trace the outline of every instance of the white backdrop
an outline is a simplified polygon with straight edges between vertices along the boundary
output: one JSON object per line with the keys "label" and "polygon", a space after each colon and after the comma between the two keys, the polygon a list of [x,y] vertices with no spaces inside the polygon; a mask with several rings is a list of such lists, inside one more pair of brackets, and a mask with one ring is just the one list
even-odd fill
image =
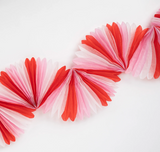
{"label": "white backdrop", "polygon": [[[72,60],[75,56],[74,54],[78,49],[78,45],[85,35],[92,31],[96,28],[107,23],[118,22],[123,22],[134,23],[137,25],[141,24],[143,28],[148,27],[151,19],[154,14],[160,7],[160,0],[135,0],[131,1],[127,0],[44,0],[0,0],[0,70],[3,70],[10,65],[25,59],[26,57],[31,58],[32,56],[50,59],[60,62],[60,66],[66,64],[68,68],[72,66]],[[83,120],[77,120],[74,122],[69,121],[65,122],[54,117],[50,117],[50,113],[44,114],[40,111],[35,112],[36,117],[32,121],[25,133],[14,143],[4,148],[0,148],[0,152],[88,152],[160,152],[160,79],[154,80],[141,80],[138,78],[133,78],[131,75],[121,74],[122,81],[117,84],[116,95],[112,99],[113,101],[109,103],[109,106],[101,109],[95,114],[90,117]]]}

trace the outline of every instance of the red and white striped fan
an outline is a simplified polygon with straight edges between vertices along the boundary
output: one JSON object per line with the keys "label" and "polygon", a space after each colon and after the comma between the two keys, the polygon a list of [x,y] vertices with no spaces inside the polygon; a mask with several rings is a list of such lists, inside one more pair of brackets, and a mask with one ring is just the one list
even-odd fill
{"label": "red and white striped fan", "polygon": [[28,121],[27,117],[28,118],[33,118],[34,116],[32,112],[36,110],[40,105],[43,97],[48,89],[57,71],[57,64],[53,65],[51,61],[47,62],[46,59],[40,60],[39,57],[36,61],[33,57],[31,60],[27,59],[25,61],[15,65],[15,66],[11,65],[10,68],[6,68],[4,73],[4,71],[1,72],[0,81],[1,82],[0,89],[0,143],[3,147],[6,144],[10,144],[10,141],[15,141],[15,137],[20,136],[18,135],[24,131],[23,127],[23,123],[27,120]]}
{"label": "red and white striped fan", "polygon": [[[61,76],[65,75],[65,79],[63,79],[63,82],[60,81],[61,84],[57,84],[58,87],[55,89],[47,99],[44,105],[45,112],[46,112],[50,109],[52,109],[52,113],[53,115],[56,111],[57,112],[59,117],[61,116],[64,121],[66,121],[69,117],[73,122],[77,116],[78,117],[82,119],[84,115],[89,116],[91,112],[96,112],[97,107],[106,106],[108,105],[106,101],[111,101],[110,96],[113,96],[115,92],[113,88],[114,88],[116,82],[120,81],[120,79],[117,75],[121,73],[119,72],[110,71],[104,70],[93,70],[79,69],[75,69],[65,70],[65,66],[60,69],[61,71]],[[59,74],[57,74],[53,83],[53,84],[57,82],[58,82]]]}
{"label": "red and white striped fan", "polygon": [[86,36],[86,40],[82,40],[82,44],[79,46],[80,50],[75,54],[79,57],[73,60],[78,65],[75,67],[81,68],[94,69],[111,70],[121,72],[125,72],[128,67],[133,56],[136,51],[137,50],[140,43],[146,33],[148,29],[142,30],[141,26],[136,27],[134,24],[131,26],[128,24],[124,24],[126,23],[119,24],[114,23],[111,25],[107,24],[107,25],[97,29],[93,32]]}

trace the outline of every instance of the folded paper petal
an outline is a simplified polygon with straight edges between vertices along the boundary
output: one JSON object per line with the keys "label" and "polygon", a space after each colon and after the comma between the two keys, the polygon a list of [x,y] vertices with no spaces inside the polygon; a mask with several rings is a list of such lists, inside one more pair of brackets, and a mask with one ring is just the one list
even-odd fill
{"label": "folded paper petal", "polygon": [[29,78],[32,90],[32,94],[33,92],[35,106],[37,107],[37,97],[36,92],[37,94],[36,89],[36,61],[33,57],[30,61],[28,58],[25,60],[25,64]]}

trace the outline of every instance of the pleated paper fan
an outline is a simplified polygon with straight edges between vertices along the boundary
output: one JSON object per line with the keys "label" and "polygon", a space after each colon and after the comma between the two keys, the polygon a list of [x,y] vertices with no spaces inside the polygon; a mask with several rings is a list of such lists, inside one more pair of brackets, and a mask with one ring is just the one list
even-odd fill
{"label": "pleated paper fan", "polygon": [[86,35],[86,40],[82,40],[82,44],[80,46],[80,51],[76,52],[76,55],[79,57],[73,60],[77,65],[76,67],[80,68],[95,69],[110,70],[120,72],[125,72],[128,67],[130,63],[130,61],[137,49],[144,36],[148,30],[149,29],[144,29],[143,31],[141,26],[136,27],[134,24],[131,27],[129,24],[121,23],[123,24],[114,23],[111,25],[107,24],[107,25],[102,27],[102,28],[95,29],[95,32],[91,32],[90,35]]}
{"label": "pleated paper fan", "polygon": [[151,24],[153,27],[151,28],[154,28],[155,35],[154,42],[154,46],[156,53],[156,67],[155,78],[158,78],[160,75],[160,8],[159,10],[154,16],[152,20]]}
{"label": "pleated paper fan", "polygon": [[[57,85],[59,87],[54,87],[55,89],[47,99],[44,105],[45,112],[50,111],[48,110],[52,109],[52,114],[56,113],[57,112],[59,117],[61,116],[64,121],[66,121],[69,117],[73,122],[77,116],[78,117],[82,119],[84,115],[89,116],[91,111],[92,112],[96,112],[97,107],[106,106],[108,105],[106,101],[111,101],[110,95],[111,96],[113,96],[115,92],[113,88],[115,86],[115,82],[119,81],[120,79],[117,75],[121,73],[119,72],[110,71],[104,70],[95,70],[79,69],[75,69],[65,70],[65,66],[60,69],[65,73],[60,75],[65,75],[65,79],[63,76],[63,81],[59,81]],[[58,74],[53,82],[57,82]]]}
{"label": "pleated paper fan", "polygon": [[24,132],[23,126],[25,122],[29,120],[26,118],[32,118],[35,116],[32,112],[39,108],[42,100],[50,85],[53,80],[56,73],[58,69],[58,65],[54,64],[50,61],[47,62],[46,59],[40,60],[40,58],[39,57],[36,61],[33,57],[30,61],[28,58],[24,61],[26,62],[21,62],[20,64],[12,65],[8,68],[5,69],[5,71],[1,71],[0,82],[1,82],[0,87],[0,144],[1,146],[5,146],[6,144],[10,144],[10,141],[15,141],[17,136],[18,138],[20,134],[20,133]]}
{"label": "pleated paper fan", "polygon": [[30,61],[28,58],[25,61],[20,63],[15,66],[11,65],[10,68],[6,68],[5,71],[1,71],[0,81],[2,85],[1,89],[0,98],[5,99],[10,102],[19,104],[33,109],[37,109],[40,105],[43,97],[47,91],[50,85],[50,84],[53,80],[56,73],[58,69],[58,65],[56,64],[52,64],[52,62],[51,61],[47,62],[46,59],[40,60],[40,58],[39,57],[36,61],[33,57]]}

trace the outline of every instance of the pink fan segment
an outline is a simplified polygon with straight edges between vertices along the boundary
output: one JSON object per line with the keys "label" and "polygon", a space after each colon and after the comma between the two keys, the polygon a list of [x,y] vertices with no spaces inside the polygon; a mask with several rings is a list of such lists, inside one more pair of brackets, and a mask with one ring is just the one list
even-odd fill
{"label": "pink fan segment", "polygon": [[20,105],[13,104],[2,102],[0,102],[0,145],[2,146],[9,145],[12,140],[13,142],[17,139],[16,138],[20,136],[20,134],[24,133],[24,131],[26,127],[27,124],[28,126],[29,119],[27,118],[33,118],[34,116],[32,112],[34,111],[31,109],[29,109]]}
{"label": "pink fan segment", "polygon": [[37,108],[37,102],[36,87],[36,62],[34,58],[33,58],[29,61],[28,57],[25,61],[25,64],[28,74],[31,86],[34,98],[35,105]]}
{"label": "pink fan segment", "polygon": [[32,107],[33,105],[33,104],[26,96],[21,90],[20,88],[16,86],[16,85],[12,80],[8,74],[5,72],[3,71],[1,72],[0,81],[2,84],[3,85],[16,94],[31,105]]}
{"label": "pink fan segment", "polygon": [[33,109],[31,109],[21,105],[9,103],[1,101],[0,100],[0,105],[1,107],[5,107],[6,108],[17,112],[21,114],[26,117],[30,118],[34,118],[34,116],[32,112],[36,111]]}
{"label": "pink fan segment", "polygon": [[5,142],[5,143],[9,145],[10,143],[10,141],[15,141],[15,136],[8,131],[2,123],[1,121],[0,123],[0,127],[2,136]]}
{"label": "pink fan segment", "polygon": [[66,69],[65,65],[64,67],[61,67],[57,72],[53,82],[52,83],[44,96],[40,105],[41,107],[43,103],[44,105],[44,103],[49,96],[50,96],[52,92],[60,86],[66,77],[69,71],[70,70],[64,70]]}

